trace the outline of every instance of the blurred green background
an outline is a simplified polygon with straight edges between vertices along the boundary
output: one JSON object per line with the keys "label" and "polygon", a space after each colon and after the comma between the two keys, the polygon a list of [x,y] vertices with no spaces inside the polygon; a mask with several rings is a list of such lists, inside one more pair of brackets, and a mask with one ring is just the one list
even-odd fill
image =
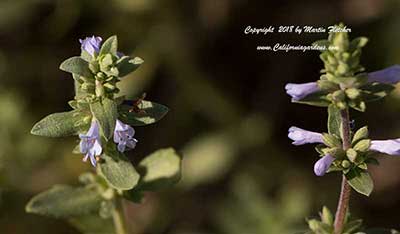
{"label": "blurred green background", "polygon": [[[121,82],[121,91],[129,97],[136,98],[146,91],[147,99],[166,104],[172,111],[158,124],[135,129],[139,144],[128,155],[133,162],[161,147],[173,146],[184,155],[182,181],[172,189],[157,194],[147,193],[143,204],[129,204],[127,208],[130,227],[138,234],[290,234],[306,229],[304,218],[315,216],[324,204],[335,210],[340,183],[339,174],[329,174],[321,178],[314,177],[312,167],[318,156],[312,146],[294,147],[287,137],[287,129],[293,125],[316,131],[326,131],[326,114],[324,109],[293,104],[283,90],[286,82],[307,82],[317,80],[322,64],[316,51],[269,52],[256,50],[257,46],[289,43],[307,45],[318,39],[327,38],[326,33],[296,35],[290,34],[246,35],[243,30],[249,25],[256,27],[287,25],[327,26],[343,21],[352,29],[351,37],[366,36],[371,39],[363,54],[362,63],[370,72],[400,62],[400,2],[379,0],[303,1],[292,0],[270,1],[220,0],[171,1],[147,0],[0,0],[0,233],[8,234],[47,233],[73,234],[80,233],[66,222],[24,213],[24,205],[33,195],[58,183],[76,184],[78,174],[92,167],[81,162],[81,157],[71,153],[77,138],[51,139],[32,136],[28,133],[35,122],[50,113],[68,110],[67,101],[73,99],[73,83],[70,75],[57,69],[64,59],[80,53],[78,39],[93,35],[105,37],[118,34],[121,51],[141,57],[146,61],[140,69]],[[351,200],[352,214],[364,219],[368,226],[400,228],[400,158],[380,157],[381,167],[371,167],[376,189],[369,199],[354,193]],[[400,138],[400,87],[388,99],[369,105],[366,114],[352,113],[358,128],[368,122],[373,139]]]}

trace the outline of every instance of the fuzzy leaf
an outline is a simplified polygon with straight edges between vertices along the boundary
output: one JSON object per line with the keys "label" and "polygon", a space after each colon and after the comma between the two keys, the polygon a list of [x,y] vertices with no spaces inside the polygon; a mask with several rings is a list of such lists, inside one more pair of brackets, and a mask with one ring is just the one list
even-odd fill
{"label": "fuzzy leaf", "polygon": [[77,57],[72,57],[68,59],[63,62],[62,63],[59,68],[64,71],[78,75],[86,77],[91,77],[92,75],[91,71],[90,71],[88,66],[89,66],[87,61],[86,61],[80,57],[76,56]]}
{"label": "fuzzy leaf", "polygon": [[78,229],[81,233],[88,234],[115,234],[113,220],[110,218],[104,219],[95,214],[88,214],[90,215],[86,215],[77,217],[69,218],[68,220],[71,225]]}
{"label": "fuzzy leaf", "polygon": [[90,104],[90,109],[93,115],[98,121],[104,135],[108,140],[113,134],[116,122],[117,116],[117,107],[116,103],[112,100],[107,98],[105,98],[100,102],[95,102]]}
{"label": "fuzzy leaf", "polygon": [[165,106],[154,102],[146,101],[142,101],[138,106],[138,111],[132,109],[132,106],[127,105],[123,105],[119,106],[119,111],[121,120],[126,123],[132,126],[142,126],[154,123],[158,121],[164,117],[167,113],[169,109]]}
{"label": "fuzzy leaf", "polygon": [[123,57],[117,61],[117,67],[119,72],[119,76],[122,77],[123,77],[134,71],[144,62],[141,58],[137,57],[136,57],[132,59],[128,56],[125,56]]}
{"label": "fuzzy leaf", "polygon": [[62,137],[74,135],[78,134],[81,129],[81,127],[77,125],[77,121],[81,120],[85,115],[80,114],[79,111],[74,111],[55,113],[47,116],[34,125],[31,131],[31,134],[40,136],[53,137]]}
{"label": "fuzzy leaf", "polygon": [[358,191],[357,192],[367,196],[369,196],[373,190],[373,182],[371,177],[368,172],[368,171],[355,168],[345,175],[348,181],[348,182],[354,190]]}
{"label": "fuzzy leaf", "polygon": [[81,187],[79,188],[75,188],[70,186],[60,185],[56,185],[49,190],[41,193],[32,198],[29,202],[26,207],[26,211],[30,213],[34,213],[48,216],[57,217],[65,217],[78,216],[94,212],[98,210],[102,199],[100,195],[96,191],[86,188]]}
{"label": "fuzzy leaf", "polygon": [[342,120],[341,117],[340,110],[333,105],[329,105],[328,110],[328,130],[329,134],[333,134],[339,137],[341,136],[341,124]]}
{"label": "fuzzy leaf", "polygon": [[394,86],[389,84],[377,83],[370,83],[361,87],[362,91],[362,100],[366,102],[370,102],[378,100],[386,96],[392,91],[394,90]]}
{"label": "fuzzy leaf", "polygon": [[174,149],[170,148],[165,149],[161,149],[144,158],[138,165],[138,170],[141,175],[140,185],[140,189],[147,190],[155,190],[167,187],[172,185],[179,181],[181,174],[181,158],[177,154]]}
{"label": "fuzzy leaf", "polygon": [[326,97],[326,93],[321,91],[322,92],[316,92],[309,95],[300,100],[296,101],[297,100],[292,100],[292,102],[297,103],[304,104],[321,107],[327,107],[331,103]]}
{"label": "fuzzy leaf", "polygon": [[361,228],[362,224],[362,220],[360,219],[356,220],[353,220],[345,224],[344,228],[343,229],[343,234],[352,234],[354,233]]}
{"label": "fuzzy leaf", "polygon": [[101,155],[102,162],[98,164],[102,175],[111,187],[122,190],[129,190],[133,188],[137,185],[140,176],[136,171],[132,164],[123,154],[118,152],[114,150],[108,150],[110,151]]}
{"label": "fuzzy leaf", "polygon": [[111,54],[115,56],[117,55],[117,49],[118,45],[117,36],[114,35],[114,36],[109,37],[102,45],[100,50],[99,55]]}
{"label": "fuzzy leaf", "polygon": [[358,142],[359,140],[363,139],[368,138],[369,130],[368,132],[368,128],[369,127],[365,126],[361,128],[356,131],[354,135],[352,140],[352,144],[354,144]]}

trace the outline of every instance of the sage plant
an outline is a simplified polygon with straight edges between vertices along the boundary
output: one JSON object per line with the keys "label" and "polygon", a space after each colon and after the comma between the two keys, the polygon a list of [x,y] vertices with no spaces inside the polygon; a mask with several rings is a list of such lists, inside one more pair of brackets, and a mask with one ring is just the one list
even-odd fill
{"label": "sage plant", "polygon": [[[135,100],[128,100],[123,96],[119,95],[118,83],[123,77],[136,70],[143,62],[141,58],[127,56],[118,51],[117,36],[112,36],[103,42],[102,38],[94,36],[81,40],[81,55],[67,59],[60,65],[60,69],[72,74],[75,90],[75,98],[68,102],[72,109],[66,112],[52,114],[44,118],[34,125],[30,133],[38,136],[55,137],[78,136],[79,142],[73,152],[82,156],[83,162],[90,161],[93,171],[82,174],[79,178],[80,186],[58,185],[32,198],[25,208],[28,212],[65,219],[76,225],[83,233],[97,233],[93,229],[106,225],[100,233],[126,234],[130,233],[125,221],[123,206],[123,200],[128,200],[134,202],[140,202],[144,192],[157,190],[174,184],[180,179],[181,159],[172,148],[160,149],[146,157],[136,165],[132,164],[126,154],[129,150],[133,150],[139,142],[135,137],[135,131],[133,127],[140,127],[157,122],[168,112],[168,108],[160,104],[146,100],[142,97]],[[96,220],[96,225],[90,225],[87,220]]]}
{"label": "sage plant", "polygon": [[[320,57],[324,64],[319,81],[300,84],[287,84],[285,88],[288,95],[292,96],[292,102],[306,104],[328,108],[327,133],[320,133],[309,131],[296,127],[290,127],[288,137],[293,140],[293,145],[316,144],[316,150],[321,158],[314,164],[314,172],[318,177],[330,172],[339,172],[342,178],[341,191],[335,217],[331,213],[328,208],[324,207],[321,214],[321,220],[315,219],[308,219],[310,233],[325,234],[374,233],[378,234],[391,233],[399,233],[394,230],[364,230],[360,219],[353,220],[349,214],[349,198],[352,190],[368,197],[373,190],[373,181],[368,171],[368,164],[378,164],[376,157],[377,153],[392,155],[400,155],[400,139],[386,140],[370,140],[367,125],[358,129],[353,128],[350,114],[351,110],[362,112],[366,111],[367,103],[381,99],[394,89],[394,84],[400,81],[400,65],[395,65],[379,71],[367,73],[360,63],[361,50],[367,44],[368,38],[360,37],[350,40],[347,32],[341,31],[330,33],[328,39],[315,42],[321,49]],[[337,26],[343,28],[343,23]]]}

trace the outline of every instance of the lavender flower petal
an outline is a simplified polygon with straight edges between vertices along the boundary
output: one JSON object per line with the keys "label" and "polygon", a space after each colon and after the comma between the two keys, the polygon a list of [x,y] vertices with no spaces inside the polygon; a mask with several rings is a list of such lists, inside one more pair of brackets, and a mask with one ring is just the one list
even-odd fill
{"label": "lavender flower petal", "polygon": [[308,83],[297,84],[291,83],[286,84],[285,89],[286,89],[286,93],[292,97],[292,101],[297,101],[302,99],[308,95],[313,93],[319,91],[320,89],[317,83],[318,82],[310,82]]}
{"label": "lavender flower petal", "polygon": [[82,40],[81,38],[79,41],[81,44],[81,49],[87,52],[91,55],[94,56],[94,54],[99,52],[100,50],[102,39],[101,37],[97,37],[93,36],[91,37],[87,37],[84,39]]}
{"label": "lavender flower petal", "polygon": [[396,139],[384,140],[372,140],[371,143],[370,150],[379,152],[391,155],[400,155],[400,138]]}
{"label": "lavender flower petal", "polygon": [[293,140],[293,145],[300,145],[312,143],[323,143],[322,134],[315,132],[309,131],[296,127],[290,127],[288,132],[288,137]]}
{"label": "lavender flower petal", "polygon": [[388,84],[395,84],[399,82],[400,80],[400,65],[394,65],[387,68],[380,70],[374,72],[368,73],[368,82],[376,82]]}
{"label": "lavender flower petal", "polygon": [[80,143],[80,152],[86,155],[83,160],[85,163],[89,157],[93,166],[96,166],[96,160],[95,156],[99,156],[102,152],[102,148],[100,139],[99,128],[97,121],[92,121],[91,126],[87,133],[85,134],[80,134],[79,136],[81,140]]}
{"label": "lavender flower petal", "polygon": [[314,166],[314,171],[315,175],[320,176],[326,175],[325,174],[334,160],[334,158],[330,155],[326,155],[317,161]]}
{"label": "lavender flower petal", "polygon": [[120,152],[125,152],[126,148],[127,147],[131,149],[135,148],[137,141],[137,140],[133,137],[135,133],[134,129],[130,126],[126,124],[125,124],[119,120],[117,120],[116,123],[113,138],[114,142],[119,145],[117,147]]}

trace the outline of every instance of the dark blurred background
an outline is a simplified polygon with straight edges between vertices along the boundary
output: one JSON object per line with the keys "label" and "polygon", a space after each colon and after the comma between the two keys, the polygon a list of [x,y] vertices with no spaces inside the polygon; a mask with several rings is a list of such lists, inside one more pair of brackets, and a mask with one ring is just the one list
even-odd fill
{"label": "dark blurred background", "polygon": [[[78,174],[92,167],[81,162],[81,157],[71,153],[77,138],[53,139],[32,136],[28,133],[34,123],[48,114],[68,110],[67,101],[73,99],[73,83],[70,75],[59,70],[58,66],[65,59],[80,53],[79,38],[94,35],[105,37],[118,34],[120,51],[141,57],[146,62],[136,72],[124,78],[120,85],[122,92],[133,99],[146,91],[148,99],[170,106],[170,113],[159,123],[149,126],[136,128],[136,137],[140,140],[135,150],[128,153],[134,163],[158,148],[172,146],[184,155],[182,181],[172,189],[159,193],[146,194],[144,204],[128,204],[129,222],[136,234],[290,234],[306,228],[305,217],[315,217],[324,204],[335,211],[341,176],[333,173],[318,179],[313,173],[313,164],[318,158],[312,146],[294,147],[287,137],[287,129],[293,125],[316,131],[326,131],[326,109],[292,104],[283,87],[288,82],[300,83],[318,80],[322,64],[317,51],[272,52],[255,50],[257,46],[289,43],[293,45],[308,45],[316,40],[326,38],[328,33],[247,35],[243,31],[248,26],[256,27],[290,25],[325,27],[342,21],[352,29],[351,37],[366,36],[371,40],[363,51],[362,62],[369,72],[400,62],[400,2],[379,0],[305,1],[292,0],[270,1],[222,0],[171,1],[147,0],[0,0],[0,233],[11,234],[42,233],[79,233],[76,229],[63,221],[24,213],[24,206],[33,195],[59,183],[76,184]],[[371,167],[376,189],[369,199],[354,193],[351,199],[352,214],[363,219],[369,227],[390,227],[399,229],[400,189],[400,158],[381,156],[381,167]],[[365,114],[351,113],[358,128],[368,123],[373,139],[400,138],[400,87],[391,96],[382,101],[370,104]]]}

